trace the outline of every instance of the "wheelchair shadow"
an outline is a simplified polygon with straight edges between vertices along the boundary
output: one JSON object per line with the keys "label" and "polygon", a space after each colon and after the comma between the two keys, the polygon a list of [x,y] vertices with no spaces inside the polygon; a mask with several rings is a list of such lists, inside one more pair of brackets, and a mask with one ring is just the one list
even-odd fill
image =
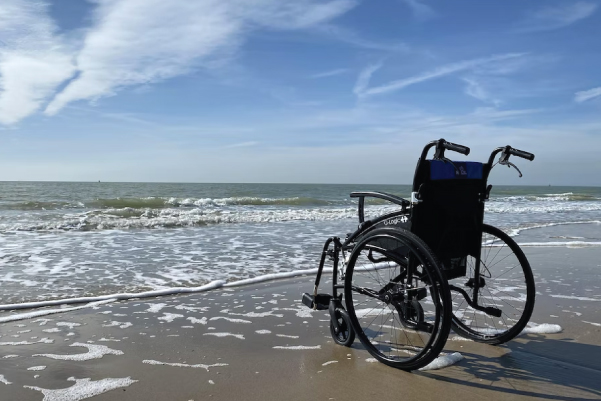
{"label": "wheelchair shadow", "polygon": [[[535,397],[553,400],[566,400],[601,399],[601,388],[598,381],[601,376],[601,346],[578,343],[568,339],[557,340],[547,338],[542,335],[526,335],[504,346],[509,352],[501,356],[484,356],[480,353],[473,353],[461,349],[461,353],[465,358],[456,365],[454,369],[445,369],[438,371],[414,372],[423,376],[450,383],[502,393],[508,396],[515,395]],[[471,346],[463,346],[468,350]],[[475,348],[485,345],[478,344]]]}

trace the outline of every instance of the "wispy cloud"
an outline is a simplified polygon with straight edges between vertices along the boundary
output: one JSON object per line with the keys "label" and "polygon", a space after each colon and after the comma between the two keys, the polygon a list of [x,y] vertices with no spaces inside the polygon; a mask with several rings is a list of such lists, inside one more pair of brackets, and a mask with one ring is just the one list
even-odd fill
{"label": "wispy cloud", "polygon": [[433,9],[419,0],[400,0],[409,6],[414,16],[417,20],[422,21],[429,19],[435,16],[435,13]]}
{"label": "wispy cloud", "polygon": [[349,69],[345,68],[339,68],[341,69],[336,69],[323,72],[314,74],[309,77],[309,78],[316,79],[330,77],[344,74],[350,71]]}
{"label": "wispy cloud", "polygon": [[[408,86],[445,76],[459,72],[468,70],[488,64],[492,63],[525,56],[527,53],[506,53],[508,54],[494,55],[489,57],[466,60],[441,66],[432,70],[407,78],[393,81],[383,85],[371,88],[363,87],[361,91],[354,91],[361,96],[367,96],[388,93],[400,90]],[[370,78],[373,71],[369,74]]]}
{"label": "wispy cloud", "polygon": [[571,2],[553,6],[547,6],[536,11],[519,23],[516,31],[525,33],[528,32],[545,31],[563,28],[589,17],[597,10],[598,4],[587,2],[579,1],[577,2]]}
{"label": "wispy cloud", "polygon": [[123,87],[155,82],[186,73],[198,67],[209,67],[215,62],[230,54],[242,43],[248,31],[258,27],[274,29],[301,29],[330,20],[346,12],[356,4],[352,0],[334,0],[324,3],[313,0],[302,0],[286,3],[274,0],[229,1],[213,0],[200,1],[174,0],[167,2],[163,0],[96,0],[98,4],[95,15],[95,23],[86,36],[84,46],[77,58],[78,75],[47,107],[46,114],[53,115],[70,102],[113,95]]}
{"label": "wispy cloud", "polygon": [[464,77],[463,80],[467,85],[465,89],[465,94],[486,103],[491,103],[496,106],[500,106],[501,101],[492,97],[490,93],[486,90],[476,78],[470,78]]}
{"label": "wispy cloud", "polygon": [[360,73],[354,87],[353,91],[357,96],[361,96],[365,91],[369,85],[370,79],[371,81],[371,76],[383,66],[383,62],[377,62],[379,63],[372,64],[363,69]]}
{"label": "wispy cloud", "polygon": [[343,27],[330,24],[323,24],[316,27],[316,30],[327,36],[335,39],[340,42],[347,43],[352,46],[364,49],[380,51],[390,53],[400,53],[410,51],[410,46],[403,42],[399,41],[394,41],[370,40],[358,34],[354,31]]}
{"label": "wispy cloud", "polygon": [[57,34],[58,29],[47,15],[47,5],[43,2],[23,0],[3,0],[0,4],[0,124],[13,124],[39,109],[44,101],[55,91],[56,87],[73,75],[74,71],[71,55],[61,36]]}
{"label": "wispy cloud", "polygon": [[575,93],[574,101],[580,103],[599,97],[601,97],[601,87],[597,87],[589,90],[581,91]]}

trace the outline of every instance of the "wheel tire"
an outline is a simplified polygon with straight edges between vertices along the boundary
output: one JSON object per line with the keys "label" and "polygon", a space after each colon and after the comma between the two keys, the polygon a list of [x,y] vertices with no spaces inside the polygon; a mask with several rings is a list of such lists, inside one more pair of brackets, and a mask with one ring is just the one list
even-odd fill
{"label": "wheel tire", "polygon": [[333,321],[330,321],[330,332],[335,343],[343,346],[350,347],[353,343],[355,339],[355,333],[352,326],[348,313],[343,309],[336,309],[335,313],[337,318],[340,330],[337,334],[336,332]]}
{"label": "wheel tire", "polygon": [[[468,305],[463,296],[458,292],[452,290],[453,310],[453,330],[461,336],[480,342],[495,345],[504,343],[519,335],[529,321],[534,307],[535,295],[535,286],[533,276],[529,262],[523,252],[513,239],[497,228],[484,224],[481,254],[481,265],[480,269],[484,274],[485,287],[479,289],[479,297],[478,304],[482,306],[493,306],[502,310],[502,315],[498,318],[473,309]],[[466,286],[467,280],[474,277],[474,266],[475,258],[468,257],[467,268],[467,277],[462,277],[451,280],[450,283],[465,290],[473,299],[473,288]]]}
{"label": "wheel tire", "polygon": [[[379,228],[366,233],[357,243],[353,249],[347,266],[344,293],[348,313],[357,336],[370,354],[379,361],[387,365],[404,370],[414,370],[425,366],[438,356],[447,340],[451,324],[451,310],[450,293],[446,279],[442,276],[437,259],[424,242],[410,232],[401,229]],[[418,290],[426,294],[420,305],[424,315],[424,321],[419,327],[409,328],[402,323],[400,314],[392,302],[398,305],[406,297],[413,299],[418,298]],[[416,276],[409,281],[406,274],[410,263],[415,270]]]}

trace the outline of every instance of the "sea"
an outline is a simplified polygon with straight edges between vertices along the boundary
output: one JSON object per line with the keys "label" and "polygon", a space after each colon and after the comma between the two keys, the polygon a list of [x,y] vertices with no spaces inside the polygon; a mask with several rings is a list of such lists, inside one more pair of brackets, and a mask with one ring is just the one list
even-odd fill
{"label": "sea", "polygon": [[[367,190],[387,192],[409,199],[411,189],[409,185],[259,184],[65,182],[0,182],[0,307],[33,302],[42,305],[48,301],[126,293],[133,294],[179,288],[194,288],[218,281],[229,283],[302,271],[317,267],[323,243],[330,236],[343,237],[357,228],[357,201],[349,196],[350,192]],[[524,246],[601,246],[601,187],[495,186],[486,205],[485,221],[506,231]],[[394,210],[398,207],[378,200],[369,202],[367,209],[368,218]],[[523,234],[540,227],[557,227],[553,235],[528,237]]]}

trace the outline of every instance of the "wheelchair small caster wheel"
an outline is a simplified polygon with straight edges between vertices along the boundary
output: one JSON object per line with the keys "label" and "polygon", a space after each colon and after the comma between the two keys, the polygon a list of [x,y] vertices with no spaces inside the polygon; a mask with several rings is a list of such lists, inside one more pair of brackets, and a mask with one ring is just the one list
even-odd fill
{"label": "wheelchair small caster wheel", "polygon": [[333,338],[336,344],[344,346],[350,347],[354,341],[355,337],[355,333],[351,324],[349,316],[345,309],[336,309],[335,313],[339,328],[339,330],[337,330],[332,319],[330,322],[330,331]]}

